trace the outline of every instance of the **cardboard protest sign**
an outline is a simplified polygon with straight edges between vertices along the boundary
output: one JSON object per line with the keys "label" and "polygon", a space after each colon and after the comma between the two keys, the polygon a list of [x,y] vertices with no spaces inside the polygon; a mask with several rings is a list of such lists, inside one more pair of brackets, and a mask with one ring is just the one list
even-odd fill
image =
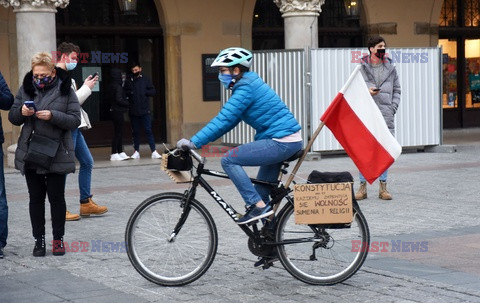
{"label": "cardboard protest sign", "polygon": [[339,223],[351,223],[353,219],[352,198],[352,188],[353,184],[349,182],[343,183],[331,183],[309,184],[296,184],[294,187],[294,198],[295,220],[295,224],[316,224]]}

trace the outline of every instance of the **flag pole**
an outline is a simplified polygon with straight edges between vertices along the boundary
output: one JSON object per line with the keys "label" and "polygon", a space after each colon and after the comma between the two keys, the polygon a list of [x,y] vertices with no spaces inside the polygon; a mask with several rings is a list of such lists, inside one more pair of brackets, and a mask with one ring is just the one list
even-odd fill
{"label": "flag pole", "polygon": [[288,188],[293,180],[296,174],[299,169],[307,154],[310,150],[313,144],[323,127],[324,127],[325,123],[322,121],[313,134],[306,147],[304,150],[304,152],[296,164],[285,184],[285,188]]}

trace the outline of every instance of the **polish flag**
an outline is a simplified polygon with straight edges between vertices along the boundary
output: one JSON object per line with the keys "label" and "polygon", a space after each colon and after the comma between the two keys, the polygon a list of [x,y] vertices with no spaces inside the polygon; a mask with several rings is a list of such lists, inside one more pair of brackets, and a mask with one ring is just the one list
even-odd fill
{"label": "polish flag", "polygon": [[380,111],[369,92],[360,70],[361,66],[359,64],[351,75],[346,83],[330,105],[320,119],[331,131],[368,182],[371,184],[387,169],[391,166],[401,153],[402,149],[400,145],[395,138],[390,132]]}

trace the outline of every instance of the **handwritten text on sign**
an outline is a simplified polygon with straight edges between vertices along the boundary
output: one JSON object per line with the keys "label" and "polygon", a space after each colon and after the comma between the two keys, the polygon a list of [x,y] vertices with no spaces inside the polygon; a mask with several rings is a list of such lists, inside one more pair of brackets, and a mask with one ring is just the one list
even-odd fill
{"label": "handwritten text on sign", "polygon": [[352,200],[352,183],[344,182],[346,183],[332,183],[310,184],[296,184],[294,187],[294,198],[295,220],[295,224],[312,224],[335,223],[349,223],[353,221]]}

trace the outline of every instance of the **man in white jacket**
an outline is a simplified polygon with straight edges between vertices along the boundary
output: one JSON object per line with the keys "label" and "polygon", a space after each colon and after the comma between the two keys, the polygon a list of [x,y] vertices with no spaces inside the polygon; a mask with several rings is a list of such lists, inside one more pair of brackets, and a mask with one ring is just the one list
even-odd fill
{"label": "man in white jacket", "polygon": [[[91,177],[94,161],[81,131],[83,129],[90,129],[91,125],[87,113],[81,108],[81,124],[76,130],[72,131],[72,137],[75,151],[75,155],[80,164],[78,179],[80,195],[80,215],[66,211],[66,221],[80,220],[80,216],[101,215],[108,211],[107,206],[99,206],[92,200],[91,187]],[[78,60],[77,56],[80,52],[80,48],[76,45],[72,43],[62,42],[57,49],[57,54],[61,56],[59,61],[56,65],[57,67],[67,71],[71,71],[76,67]],[[72,87],[76,94],[81,106],[87,98],[91,95],[93,87],[98,80],[98,76],[93,77],[90,74],[85,80],[83,85],[78,90],[75,82],[72,77]]]}

